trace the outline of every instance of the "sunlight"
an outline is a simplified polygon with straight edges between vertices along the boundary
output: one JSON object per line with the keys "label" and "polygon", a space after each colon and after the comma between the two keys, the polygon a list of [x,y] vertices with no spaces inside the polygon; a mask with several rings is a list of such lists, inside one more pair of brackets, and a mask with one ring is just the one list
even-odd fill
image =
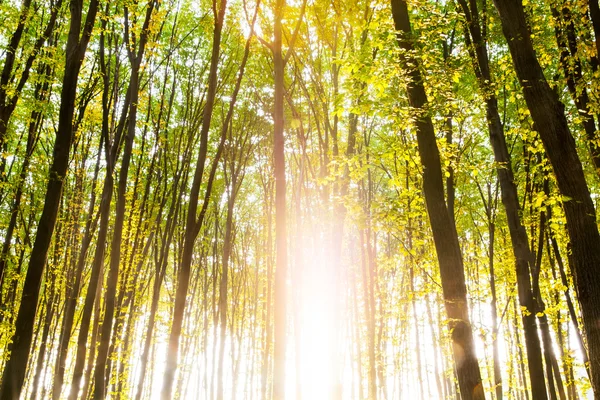
{"label": "sunlight", "polygon": [[315,296],[308,296],[307,300],[303,302],[302,319],[302,329],[300,357],[300,366],[301,388],[303,397],[313,399],[325,399],[330,398],[330,385],[333,380],[331,360],[332,348],[331,338],[332,330],[332,316],[328,311],[329,307],[318,299],[325,297],[322,293],[315,293]]}
{"label": "sunlight", "polygon": [[[300,285],[300,344],[299,367],[300,388],[303,398],[316,399],[326,399],[331,398],[332,385],[334,378],[332,359],[335,350],[334,333],[333,290],[330,278],[332,270],[330,251],[326,248],[321,248],[316,251],[311,259],[306,260]],[[311,254],[307,250],[306,254]]]}
{"label": "sunlight", "polygon": [[[250,36],[252,29],[252,20],[255,10],[255,4],[248,4],[244,9],[244,11],[240,14],[239,19],[239,24],[242,30],[243,35],[246,40]],[[263,33],[261,28],[260,23],[254,23],[254,33],[259,37],[263,37]]]}

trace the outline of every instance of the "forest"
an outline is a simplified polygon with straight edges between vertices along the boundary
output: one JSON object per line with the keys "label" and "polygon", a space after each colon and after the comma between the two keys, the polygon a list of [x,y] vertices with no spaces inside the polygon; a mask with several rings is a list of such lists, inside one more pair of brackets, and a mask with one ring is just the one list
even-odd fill
{"label": "forest", "polygon": [[38,399],[367,400],[567,400],[600,399],[600,235],[597,217],[600,198],[600,4],[595,0],[0,0],[0,400]]}

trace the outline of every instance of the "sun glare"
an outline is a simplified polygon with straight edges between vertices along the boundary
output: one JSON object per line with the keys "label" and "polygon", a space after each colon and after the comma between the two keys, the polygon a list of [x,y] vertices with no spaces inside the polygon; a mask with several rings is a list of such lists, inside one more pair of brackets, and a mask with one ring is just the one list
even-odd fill
{"label": "sun glare", "polygon": [[[332,369],[332,359],[335,349],[333,340],[334,326],[333,306],[328,288],[323,279],[311,276],[313,271],[309,271],[309,279],[303,280],[302,295],[300,305],[300,345],[299,354],[295,355],[300,357],[299,367],[300,387],[303,398],[312,399],[327,399],[331,397],[331,384],[334,380]],[[328,258],[324,257],[321,261],[313,264],[318,271],[328,267],[324,261]]]}

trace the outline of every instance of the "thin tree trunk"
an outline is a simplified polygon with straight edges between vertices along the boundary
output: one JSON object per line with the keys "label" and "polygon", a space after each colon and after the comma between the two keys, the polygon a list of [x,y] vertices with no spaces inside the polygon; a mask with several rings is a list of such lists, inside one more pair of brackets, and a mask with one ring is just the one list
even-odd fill
{"label": "thin tree trunk", "polygon": [[[566,357],[571,357],[566,354],[560,309],[559,311],[558,309],[556,319],[556,330],[560,353],[563,364],[563,368],[566,380],[565,383],[569,400],[574,400],[578,398],[577,394],[577,390],[574,377],[572,361]],[[550,235],[548,232],[549,226],[545,231],[546,248],[547,254],[553,277],[556,281],[557,278],[556,271],[556,263],[552,255],[551,247],[549,239]],[[567,289],[566,293],[569,309],[573,307],[571,299]],[[559,305],[559,292],[556,290],[554,297],[555,304]],[[576,325],[576,334],[581,341],[581,334],[578,327]],[[558,363],[556,363],[555,371],[559,375],[558,367]],[[582,348],[584,356],[586,355],[585,348]]]}
{"label": "thin tree trunk", "polygon": [[[78,336],[72,382],[68,400],[77,400],[84,372],[86,355],[86,348],[92,315],[97,297],[96,293],[103,275],[104,259],[108,234],[111,203],[114,187],[114,179],[113,175],[116,161],[120,147],[121,139],[125,124],[127,112],[131,99],[130,90],[128,89],[114,137],[111,144],[109,136],[110,93],[112,89],[105,61],[105,34],[107,19],[103,19],[99,48],[100,68],[102,72],[103,80],[102,105],[102,121],[101,132],[104,139],[104,153],[106,165],[106,169],[99,210],[100,220],[96,242],[96,246],[92,263],[90,277],[82,312]],[[104,12],[108,14],[108,3]],[[84,262],[85,258],[79,260]]]}
{"label": "thin tree trunk", "polygon": [[424,168],[423,179],[423,189],[437,253],[443,289],[445,305],[449,321],[449,328],[452,338],[457,376],[463,400],[485,399],[478,362],[475,352],[473,337],[468,308],[464,269],[461,252],[456,231],[446,205],[440,157],[433,126],[431,119],[424,111],[428,102],[417,60],[409,54],[414,51],[408,11],[406,2],[402,0],[391,0],[393,17],[397,34],[398,45],[404,51],[401,60],[409,75],[409,83],[407,89],[409,102],[419,115],[416,120],[417,137],[419,153]]}
{"label": "thin tree trunk", "polygon": [[529,389],[526,376],[525,369],[525,364],[519,332],[517,318],[518,314],[517,307],[517,299],[511,303],[513,303],[513,310],[514,318],[513,323],[515,339],[516,346],[517,352],[517,360],[519,372],[519,376],[522,383],[522,391],[526,400],[529,400]]}
{"label": "thin tree trunk", "polygon": [[[597,144],[596,127],[587,89],[586,87],[578,88],[582,78],[582,66],[577,54],[577,35],[575,31],[575,26],[569,9],[564,6],[560,12],[553,4],[551,10],[555,23],[554,31],[558,47],[560,51],[560,64],[567,82],[567,87],[576,107],[584,128],[591,158],[595,168],[596,174],[600,175],[600,148]],[[599,4],[596,0],[596,8]],[[570,60],[573,60],[572,65]]]}
{"label": "thin tree trunk", "polygon": [[[558,244],[553,234],[548,234],[554,255],[559,268],[559,272],[561,276],[561,282],[565,289],[564,291],[570,318],[575,329],[578,345],[579,345],[583,361],[588,377],[591,376],[589,359],[587,349],[584,342],[576,311],[569,291],[569,283],[566,274],[563,260],[561,256]],[[550,220],[550,207],[548,213]],[[552,265],[552,258],[551,263]]]}
{"label": "thin tree trunk", "polygon": [[228,297],[227,293],[228,289],[229,264],[233,242],[233,209],[235,201],[235,195],[237,183],[237,179],[234,174],[231,178],[229,194],[227,204],[227,211],[225,227],[225,234],[223,246],[222,265],[222,269],[219,288],[219,313],[220,319],[219,323],[220,327],[218,370],[217,400],[224,400],[224,369],[225,347],[227,336],[227,307]]}
{"label": "thin tree trunk", "polygon": [[[218,376],[217,399],[222,400],[224,395],[223,370],[227,320],[227,310],[228,296],[227,298],[229,265],[233,242],[233,209],[235,201],[239,188],[238,178],[242,168],[241,161],[245,157],[242,153],[243,149],[237,149],[240,155],[239,160],[235,150],[231,148],[230,173],[230,188],[227,206],[227,211],[222,261],[222,271],[219,292],[220,334],[219,362],[218,367]],[[251,27],[251,32],[245,46],[244,53],[235,87],[230,102],[228,112],[224,121],[221,132],[221,143],[226,136],[229,130],[235,105],[240,88],[250,50],[250,43],[254,30],[254,26],[257,16],[259,3],[257,5]],[[239,161],[236,166],[236,161]]]}
{"label": "thin tree trunk", "polygon": [[370,246],[366,239],[365,229],[361,229],[360,234],[360,246],[361,252],[360,256],[361,260],[361,268],[363,284],[363,299],[365,310],[365,315],[367,327],[367,350],[368,358],[367,381],[368,400],[376,400],[377,396],[376,363],[375,358],[374,337],[375,335],[372,323],[372,315],[374,312],[372,308],[371,295],[371,290],[372,286],[369,279],[369,266],[367,246]]}
{"label": "thin tree trunk", "polygon": [[494,268],[494,253],[495,231],[496,226],[495,221],[495,213],[491,207],[495,208],[496,200],[492,198],[491,186],[488,186],[487,208],[488,222],[488,248],[489,270],[491,295],[492,329],[493,353],[493,364],[496,400],[502,400],[503,395],[502,378],[499,355],[499,347],[498,340],[499,328],[496,284],[495,280],[496,276]]}
{"label": "thin tree trunk", "polygon": [[420,336],[418,316],[415,297],[416,297],[414,286],[414,268],[411,266],[409,269],[410,279],[409,277],[413,319],[413,321],[415,332],[415,351],[417,359],[417,363],[416,367],[417,371],[417,376],[419,388],[419,398],[424,400],[425,394],[423,383],[423,377],[421,355],[421,351]]}
{"label": "thin tree trunk", "polygon": [[92,327],[91,342],[88,363],[82,376],[84,380],[84,384],[81,393],[81,399],[88,399],[88,396],[91,384],[91,379],[97,347],[96,347],[101,315],[100,314],[100,308],[101,288],[97,287],[95,292],[94,311],[94,318]]}
{"label": "thin tree trunk", "polygon": [[[221,35],[227,2],[226,0],[220,0],[219,5],[213,0],[214,30],[210,68],[208,80],[208,90],[203,112],[202,124],[200,134],[200,147],[189,199],[188,212],[184,236],[184,247],[177,276],[177,287],[175,297],[175,303],[168,346],[165,372],[161,396],[163,400],[171,400],[178,360],[179,345],[189,285],[192,259],[195,241],[202,225],[212,186],[212,181],[219,157],[215,157],[205,194],[204,204],[199,216],[197,214],[198,202],[208,149],[208,137],[217,88],[217,72],[220,54]],[[218,150],[223,148],[221,143]]]}
{"label": "thin tree trunk", "polygon": [[275,183],[275,226],[276,260],[274,298],[274,361],[273,384],[273,400],[283,400],[286,396],[286,347],[287,325],[287,244],[286,213],[286,178],[285,173],[284,134],[284,60],[282,52],[282,22],[285,0],[276,0],[274,7],[274,39],[272,46],[274,69],[274,106],[273,117],[274,125],[273,130],[274,146],[273,155]]}
{"label": "thin tree trunk", "polygon": [[77,263],[74,269],[74,274],[75,280],[72,286],[67,283],[65,290],[65,308],[58,348],[54,372],[53,383],[52,400],[58,400],[61,394],[65,374],[66,370],[69,347],[76,308],[76,304],[79,297],[79,293],[87,254],[92,238],[99,214],[94,215],[94,211],[96,202],[96,187],[97,183],[103,144],[102,138],[99,145],[90,193],[91,195],[87,212],[87,218],[83,240],[77,258]]}
{"label": "thin tree trunk", "polygon": [[[179,214],[181,197],[177,195],[181,190],[173,190],[173,196],[169,212],[166,219],[166,228],[163,234],[162,243],[156,263],[150,310],[141,358],[139,373],[139,380],[136,385],[135,393],[135,399],[140,400],[143,393],[146,373],[155,324],[155,320],[159,302],[162,283],[165,275],[168,262],[168,256],[177,222],[179,219]],[[178,187],[181,176],[181,171],[175,175],[174,189]],[[156,221],[157,225],[160,223],[161,215],[161,211]],[[185,187],[186,178],[181,188]]]}
{"label": "thin tree trunk", "polygon": [[267,284],[265,300],[265,310],[264,323],[265,329],[261,376],[261,399],[266,400],[270,399],[268,386],[270,366],[270,360],[272,337],[272,329],[271,320],[272,304],[271,300],[272,296],[273,268],[272,255],[271,257],[273,244],[272,235],[272,222],[273,198],[269,195],[272,191],[270,185],[264,185],[265,193],[267,193],[266,217],[267,221],[266,227],[267,233],[267,239],[265,245],[265,249],[267,268],[267,277],[266,275]]}
{"label": "thin tree trunk", "polygon": [[[130,98],[127,132],[125,139],[125,146],[119,174],[119,182],[117,192],[116,214],[113,226],[113,234],[111,244],[110,263],[105,293],[104,316],[100,333],[100,340],[94,374],[94,391],[93,398],[97,400],[104,399],[106,395],[106,389],[107,383],[105,378],[107,374],[106,367],[115,309],[115,304],[121,258],[121,251],[123,228],[125,218],[126,198],[128,176],[134,141],[137,118],[137,111],[139,92],[139,72],[149,32],[149,26],[154,10],[159,4],[155,1],[151,0],[147,9],[137,48],[133,49],[128,48],[129,56],[132,70],[129,85]],[[125,8],[126,22],[129,9]]]}
{"label": "thin tree trunk", "polygon": [[33,379],[32,388],[31,399],[35,400],[36,396],[39,391],[39,385],[43,370],[44,364],[46,361],[46,354],[48,346],[48,339],[51,325],[54,314],[56,299],[55,282],[57,277],[51,272],[51,280],[47,292],[46,296],[49,296],[46,302],[44,321],[39,350]]}
{"label": "thin tree trunk", "polygon": [[[558,394],[561,400],[566,400],[566,396],[560,372],[555,373],[555,366],[558,371],[558,365],[550,332],[550,326],[546,312],[546,306],[541,293],[539,281],[541,272],[541,266],[543,257],[543,253],[546,223],[546,217],[545,210],[542,208],[540,212],[539,221],[538,246],[534,268],[532,271],[533,282],[532,283],[534,296],[536,300],[536,315],[538,315],[540,329],[542,337],[546,367],[546,374],[548,382],[548,388],[552,399],[557,399],[556,389],[558,389]],[[544,194],[549,195],[548,178],[544,177]]]}
{"label": "thin tree trunk", "polygon": [[[18,214],[20,210],[24,187],[32,155],[37,144],[44,114],[35,108],[31,113],[30,122],[28,126],[28,133],[24,159],[21,168],[13,203],[9,212],[10,218],[8,226],[5,233],[4,240],[0,254],[0,297],[1,295],[6,273],[6,268],[13,236],[17,223]],[[35,84],[34,97],[38,102],[46,102],[50,94],[49,88],[52,69],[50,65],[45,64],[39,68],[40,75],[47,77],[43,81]],[[0,145],[2,140],[0,137]]]}

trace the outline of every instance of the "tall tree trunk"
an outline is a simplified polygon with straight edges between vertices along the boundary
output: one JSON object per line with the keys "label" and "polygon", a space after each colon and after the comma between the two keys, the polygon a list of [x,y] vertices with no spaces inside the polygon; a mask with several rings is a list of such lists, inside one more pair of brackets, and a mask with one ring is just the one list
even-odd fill
{"label": "tall tree trunk", "polygon": [[[581,84],[582,74],[582,66],[577,54],[577,35],[575,31],[575,25],[569,9],[565,6],[560,11],[552,4],[551,10],[555,23],[554,31],[558,47],[560,51],[560,63],[567,83],[567,87],[576,107],[585,131],[591,158],[595,168],[596,173],[600,176],[600,148],[597,144],[596,131],[596,126],[590,101],[586,87],[577,87]],[[596,0],[596,8],[599,4]],[[573,60],[572,65],[570,60]]]}
{"label": "tall tree trunk", "polygon": [[37,361],[33,379],[32,388],[31,399],[35,400],[36,396],[39,391],[39,386],[44,364],[48,360],[46,360],[48,344],[48,339],[53,316],[55,312],[56,302],[56,293],[55,286],[56,276],[51,272],[51,281],[45,294],[47,297],[43,327]]}
{"label": "tall tree trunk", "polygon": [[456,230],[449,215],[445,199],[441,163],[434,130],[431,119],[425,111],[428,102],[417,60],[410,55],[414,49],[407,5],[404,0],[391,0],[393,17],[397,33],[397,42],[403,52],[401,61],[409,76],[407,91],[410,104],[418,114],[416,122],[418,149],[423,167],[423,188],[438,259],[446,310],[449,321],[449,329],[451,333],[457,376],[463,400],[477,400],[485,398],[477,357],[476,357],[471,324],[469,318],[464,268]]}
{"label": "tall tree trunk", "polygon": [[265,296],[264,325],[265,335],[262,361],[261,376],[261,399],[269,399],[269,384],[270,358],[272,343],[272,327],[271,323],[272,303],[273,270],[272,249],[273,244],[272,235],[272,230],[273,201],[271,185],[265,183],[264,188],[266,204],[265,209],[267,223],[265,228],[267,231],[267,237],[265,245],[266,263],[267,274],[266,276],[267,284]]}
{"label": "tall tree trunk", "polygon": [[[561,282],[564,287],[565,300],[566,300],[570,318],[576,333],[577,342],[579,346],[583,361],[584,366],[589,377],[591,376],[589,359],[587,350],[583,338],[576,310],[570,294],[568,281],[563,260],[561,256],[557,241],[553,234],[549,233],[549,240],[558,265],[561,278]],[[551,219],[550,207],[548,207],[548,219]],[[551,265],[553,265],[553,260],[549,255]]]}
{"label": "tall tree trunk", "polygon": [[[534,297],[536,301],[536,314],[539,320],[539,325],[542,337],[544,353],[544,357],[546,365],[546,373],[550,395],[551,399],[557,399],[557,390],[561,400],[566,400],[566,396],[555,353],[550,332],[550,325],[546,311],[546,306],[542,296],[539,282],[540,278],[544,244],[545,239],[546,217],[545,211],[542,207],[539,218],[538,242],[536,257],[536,261],[532,270],[532,282]],[[548,197],[549,193],[548,179],[544,176],[544,192]]]}
{"label": "tall tree trunk", "polygon": [[[168,263],[168,256],[176,227],[179,221],[182,197],[178,195],[187,184],[189,157],[192,140],[192,135],[189,135],[185,149],[182,163],[178,165],[174,177],[171,201],[165,224],[165,228],[159,245],[155,250],[155,262],[154,281],[152,287],[152,296],[150,302],[150,312],[146,328],[144,343],[141,353],[138,379],[133,387],[135,400],[140,400],[144,391],[144,385],[152,343],[156,315],[160,298],[162,284]],[[160,128],[163,123],[163,110],[166,110],[166,119],[164,123],[168,126],[169,118],[172,113],[175,90],[172,90],[170,97],[166,96],[166,91],[170,66],[170,59],[168,59],[164,77],[161,95],[161,106],[156,125],[156,137],[158,143],[160,136]],[[151,236],[157,232],[162,221],[164,204],[167,200],[166,193],[162,199],[156,222],[156,227]],[[171,36],[171,46],[173,43],[173,36]],[[150,185],[148,185],[146,191],[148,193]],[[175,87],[175,78],[172,86]],[[148,240],[149,245],[153,240]],[[159,157],[159,165],[162,157]],[[161,151],[163,157],[165,152]]]}
{"label": "tall tree trunk", "polygon": [[[6,231],[0,255],[0,297],[1,295],[12,241],[14,232],[17,225],[17,220],[23,195],[23,191],[31,160],[35,148],[39,138],[39,133],[44,117],[44,113],[37,109],[33,109],[31,113],[24,159],[22,164],[14,197],[13,203],[9,212],[10,218]],[[46,78],[41,82],[36,83],[34,91],[34,98],[40,102],[46,102],[50,94],[50,80],[53,73],[52,68],[49,64],[43,64],[39,69],[40,75]],[[3,142],[0,137],[0,144]]]}
{"label": "tall tree trunk", "polygon": [[[348,193],[348,189],[351,181],[349,169],[346,165],[337,194],[339,199],[334,206],[334,217],[332,235],[332,256],[333,272],[332,276],[334,288],[334,327],[332,335],[333,343],[338,343],[341,334],[342,316],[340,297],[342,290],[338,283],[342,276],[342,250],[345,231],[344,227],[346,214],[346,207],[343,202]],[[332,351],[334,381],[331,384],[332,400],[342,400],[342,386],[341,377],[343,373],[340,361],[341,349],[334,345]],[[347,145],[345,153],[346,159],[352,158],[355,154],[356,138],[358,127],[358,117],[356,113],[350,112],[348,119],[348,126]],[[368,21],[372,6],[367,2],[365,6],[364,17],[365,27],[361,35],[360,44],[362,50],[368,37]],[[333,152],[334,159],[339,156],[338,137],[338,115],[335,113],[332,136],[334,141]],[[336,102],[339,95],[339,80],[340,66],[332,65],[334,97]],[[332,58],[337,58],[338,36],[338,28],[336,27],[332,53]],[[360,105],[362,96],[359,94],[355,100],[355,106]],[[365,83],[356,83],[355,86],[360,86],[361,91]]]}
{"label": "tall tree trunk", "polygon": [[366,228],[360,229],[360,247],[361,251],[360,255],[363,286],[363,296],[365,319],[366,319],[368,364],[367,375],[367,389],[368,393],[367,398],[370,400],[377,400],[377,375],[375,345],[374,312],[373,301],[374,297],[372,293],[374,286],[371,281],[369,272],[370,268],[370,243]]}
{"label": "tall tree trunk", "polygon": [[200,134],[200,146],[193,179],[188,208],[188,212],[184,236],[184,247],[177,276],[177,287],[175,295],[175,303],[168,346],[165,372],[161,396],[163,400],[171,400],[178,359],[180,338],[182,330],[183,320],[189,286],[192,258],[196,239],[203,222],[214,176],[214,170],[219,157],[215,157],[206,190],[204,202],[200,215],[197,215],[198,202],[208,149],[208,137],[218,82],[217,76],[220,53],[221,36],[227,1],[223,0],[213,0],[214,28],[212,50],[208,82],[208,89],[206,101],[204,105],[202,124]]}
{"label": "tall tree trunk", "polygon": [[[242,153],[244,149],[232,149],[238,142],[231,146],[231,158],[229,167],[230,177],[230,188],[227,206],[227,211],[222,260],[222,271],[219,292],[220,336],[219,361],[218,368],[218,384],[217,397],[219,400],[223,399],[224,389],[223,374],[224,376],[224,354],[226,337],[228,292],[228,277],[230,257],[233,245],[233,209],[235,201],[241,182],[238,181],[242,166],[242,159],[248,160]],[[255,10],[250,33],[245,45],[244,53],[235,87],[229,105],[228,112],[223,123],[221,131],[221,143],[223,143],[229,131],[235,105],[240,88],[246,65],[250,51],[250,45],[254,30],[254,25],[257,17],[259,2]]]}
{"label": "tall tree trunk", "polygon": [[[84,302],[78,336],[72,382],[68,398],[70,400],[77,400],[84,373],[88,336],[96,299],[101,298],[96,293],[103,275],[104,259],[108,234],[111,203],[114,189],[114,179],[113,174],[120,147],[122,134],[124,130],[127,113],[131,99],[130,90],[127,91],[112,143],[110,139],[110,93],[115,83],[110,82],[105,59],[105,32],[108,20],[103,18],[99,49],[100,67],[103,79],[102,106],[102,118],[101,133],[104,140],[104,154],[106,165],[106,170],[102,190],[99,211],[100,218],[96,243],[91,269],[88,287]],[[104,12],[108,15],[108,3]],[[94,352],[96,348],[90,349],[90,355]],[[85,262],[85,258],[80,258],[80,262]]]}
{"label": "tall tree trunk", "polygon": [[518,365],[519,376],[521,383],[522,391],[526,400],[529,400],[529,389],[526,376],[525,369],[525,362],[523,354],[520,336],[518,326],[518,318],[517,301],[516,298],[513,302],[513,328],[515,339],[516,345],[513,347],[517,349],[517,354],[516,361]]}
{"label": "tall tree trunk", "polygon": [[[154,9],[159,4],[155,1],[151,0],[147,9],[139,40],[138,47],[132,49],[127,46],[132,70],[129,85],[130,97],[127,132],[125,139],[125,146],[119,176],[117,195],[116,213],[113,228],[113,235],[111,243],[110,263],[105,293],[104,316],[100,333],[100,340],[94,374],[94,391],[93,398],[97,400],[104,399],[106,395],[106,367],[115,309],[116,294],[119,276],[119,269],[121,261],[121,251],[123,228],[125,218],[126,198],[128,176],[132,153],[136,127],[139,92],[139,71],[148,37],[150,24]],[[126,6],[125,10],[127,22],[128,10]]]}
{"label": "tall tree trunk", "polygon": [[562,195],[568,199],[563,202],[572,251],[574,280],[582,312],[584,329],[586,334],[590,360],[591,382],[595,395],[600,396],[600,310],[600,241],[595,210],[576,149],[575,141],[569,129],[563,105],[546,80],[542,69],[536,57],[521,0],[495,0],[496,7],[500,15],[503,31],[508,43],[517,75],[522,86],[526,102],[554,171],[559,189]]}
{"label": "tall tree trunk", "polygon": [[71,21],[66,50],[66,58],[61,97],[58,127],[54,146],[52,163],[50,167],[44,207],[38,225],[35,242],[30,257],[12,342],[9,346],[10,354],[5,365],[0,392],[0,400],[15,400],[19,398],[22,388],[29,356],[42,276],[57,217],[64,181],[68,167],[70,150],[73,140],[73,117],[78,77],[94,24],[98,7],[98,0],[90,0],[82,35],[80,35],[82,22],[83,0],[71,0]]}
{"label": "tall tree trunk", "polygon": [[506,142],[504,131],[498,110],[497,99],[492,88],[486,40],[483,36],[476,0],[471,0],[468,5],[466,0],[458,0],[465,17],[467,26],[465,37],[475,70],[475,74],[478,79],[480,90],[485,99],[488,128],[497,168],[497,172],[501,190],[501,197],[507,217],[507,222],[510,234],[512,247],[516,262],[516,272],[519,303],[523,311],[521,316],[523,324],[530,380],[533,400],[547,399],[541,348],[537,328],[535,312],[536,306],[532,290],[530,275],[535,260],[529,245],[529,240],[520,216],[520,207],[517,189],[512,170],[511,159]]}
{"label": "tall tree trunk", "polygon": [[[84,302],[77,341],[76,352],[70,391],[68,396],[69,400],[77,400],[80,389],[81,381],[84,373],[88,336],[95,302],[97,298],[98,281],[102,275],[105,249],[105,243],[108,232],[108,224],[113,185],[112,175],[108,170],[103,187],[99,212],[100,216],[99,230],[96,242],[96,247],[92,264],[88,287]],[[84,256],[80,253],[80,261],[85,262]],[[90,353],[96,349],[90,349]]]}
{"label": "tall tree trunk", "polygon": [[94,217],[94,212],[96,201],[96,187],[97,183],[103,144],[102,138],[99,144],[99,146],[90,193],[91,195],[87,212],[87,218],[83,240],[77,257],[77,261],[74,272],[75,280],[72,286],[67,283],[65,290],[65,303],[64,314],[62,322],[62,329],[60,334],[53,380],[52,400],[57,400],[60,398],[66,370],[69,347],[76,309],[76,305],[79,295],[87,253],[92,240],[93,232],[98,219],[99,213]]}
{"label": "tall tree trunk", "polygon": [[[93,324],[91,330],[92,330],[90,343],[93,343],[90,347],[88,362],[84,372],[82,372],[82,376],[84,383],[81,392],[81,399],[88,399],[88,395],[91,385],[91,379],[97,347],[96,347],[98,332],[99,334],[100,317],[101,319],[100,309],[101,287],[97,286],[95,292],[95,300],[93,303]],[[73,395],[73,386],[69,395]]]}
{"label": "tall tree trunk", "polygon": [[287,241],[286,218],[286,178],[285,173],[284,134],[284,60],[282,52],[282,39],[283,33],[282,22],[285,0],[276,0],[274,7],[274,39],[272,46],[274,69],[274,106],[273,117],[274,125],[273,129],[274,147],[273,154],[275,185],[275,233],[276,251],[274,301],[274,355],[273,400],[283,400],[286,396],[285,386],[286,374],[287,298]]}
{"label": "tall tree trunk", "polygon": [[[178,172],[175,177],[173,195],[170,208],[166,220],[166,225],[161,242],[160,250],[156,250],[159,254],[158,258],[155,262],[155,270],[149,317],[146,330],[144,344],[142,351],[139,372],[139,379],[134,387],[136,400],[140,400],[143,393],[146,373],[155,324],[155,320],[160,298],[161,287],[166,271],[168,263],[168,256],[176,226],[179,219],[179,214],[181,198],[178,194],[182,190],[177,190],[182,173]],[[157,218],[156,222],[157,226],[162,218],[162,209]],[[185,187],[188,179],[184,179],[181,188]]]}
{"label": "tall tree trunk", "polygon": [[414,328],[415,330],[415,350],[417,361],[416,370],[417,368],[417,377],[419,389],[419,398],[424,400],[425,394],[423,383],[423,376],[421,356],[421,351],[420,336],[418,314],[415,297],[416,295],[414,285],[415,278],[414,275],[414,268],[411,266],[409,269],[410,278],[409,278],[413,319]]}
{"label": "tall tree trunk", "polygon": [[219,313],[220,319],[219,324],[220,326],[218,370],[217,400],[224,400],[224,369],[225,347],[227,336],[227,318],[228,314],[227,310],[228,294],[227,296],[228,287],[229,265],[233,242],[233,209],[235,201],[235,195],[237,183],[237,178],[234,173],[231,177],[230,188],[227,204],[227,212],[225,226],[225,234],[223,246],[222,265],[222,269],[219,288]]}
{"label": "tall tree trunk", "polygon": [[487,201],[485,201],[485,205],[488,222],[488,253],[489,279],[491,295],[492,329],[493,363],[494,379],[496,399],[502,400],[503,394],[501,369],[499,355],[499,345],[498,341],[499,327],[495,269],[494,256],[494,252],[496,228],[496,219],[497,191],[495,196],[492,195],[491,185],[487,185]]}

